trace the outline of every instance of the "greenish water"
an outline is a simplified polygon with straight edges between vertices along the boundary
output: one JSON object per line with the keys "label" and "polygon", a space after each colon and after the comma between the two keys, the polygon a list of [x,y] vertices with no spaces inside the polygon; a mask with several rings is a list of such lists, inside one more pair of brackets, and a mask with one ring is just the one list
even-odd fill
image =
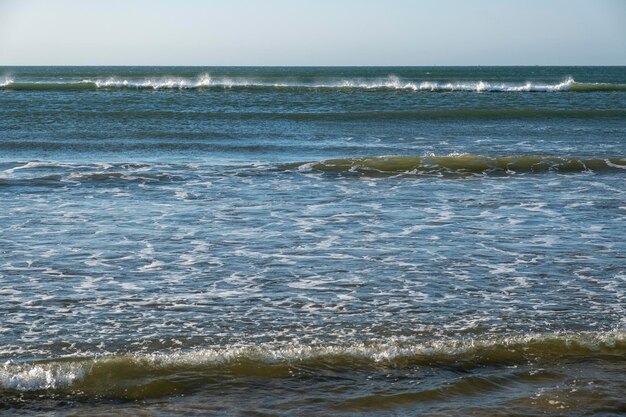
{"label": "greenish water", "polygon": [[626,301],[626,68],[617,67],[221,68],[175,67],[0,67],[0,414],[60,416],[148,415],[476,415],[622,415],[626,410]]}

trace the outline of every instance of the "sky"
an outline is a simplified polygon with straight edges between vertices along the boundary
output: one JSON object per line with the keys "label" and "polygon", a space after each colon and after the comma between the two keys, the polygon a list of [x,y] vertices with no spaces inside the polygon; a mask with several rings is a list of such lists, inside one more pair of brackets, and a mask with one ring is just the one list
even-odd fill
{"label": "sky", "polygon": [[0,65],[295,65],[557,65],[626,65],[626,0],[299,0],[173,0],[0,0]]}

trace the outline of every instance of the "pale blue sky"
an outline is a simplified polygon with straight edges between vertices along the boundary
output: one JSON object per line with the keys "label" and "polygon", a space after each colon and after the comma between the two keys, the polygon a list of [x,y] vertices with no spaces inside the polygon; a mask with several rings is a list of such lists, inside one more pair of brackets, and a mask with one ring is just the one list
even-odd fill
{"label": "pale blue sky", "polygon": [[63,0],[0,0],[0,65],[626,65],[626,0],[388,0],[382,1],[358,0],[212,0],[202,1],[122,0],[93,1]]}

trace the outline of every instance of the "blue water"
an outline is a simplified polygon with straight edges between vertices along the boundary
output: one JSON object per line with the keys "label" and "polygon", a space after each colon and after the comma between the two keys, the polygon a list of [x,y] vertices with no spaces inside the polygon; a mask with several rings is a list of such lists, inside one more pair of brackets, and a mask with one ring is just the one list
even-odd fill
{"label": "blue water", "polygon": [[11,415],[264,415],[591,415],[617,415],[626,411],[626,315],[626,71],[625,67],[218,68],[160,67],[0,67],[0,362],[0,413]]}

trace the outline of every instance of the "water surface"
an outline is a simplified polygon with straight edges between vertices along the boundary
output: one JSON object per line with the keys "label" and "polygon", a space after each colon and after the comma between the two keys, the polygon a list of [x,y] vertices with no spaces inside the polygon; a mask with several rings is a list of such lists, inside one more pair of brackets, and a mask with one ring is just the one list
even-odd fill
{"label": "water surface", "polygon": [[618,415],[625,412],[626,366],[626,242],[626,69],[622,67],[208,68],[175,67],[1,67],[0,76],[0,410],[3,415],[360,415]]}

